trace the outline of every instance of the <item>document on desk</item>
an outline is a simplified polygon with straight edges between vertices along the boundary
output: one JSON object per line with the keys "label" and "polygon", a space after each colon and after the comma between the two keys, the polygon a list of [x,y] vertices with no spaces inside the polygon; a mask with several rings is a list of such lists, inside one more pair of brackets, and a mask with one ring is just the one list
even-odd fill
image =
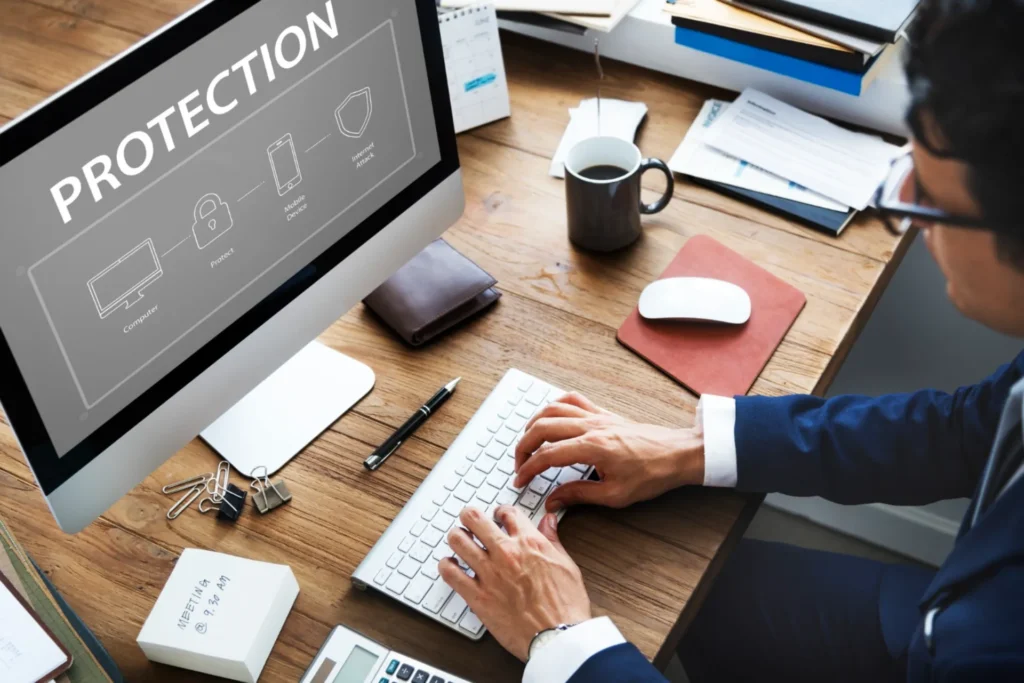
{"label": "document on desk", "polygon": [[0,679],[6,683],[36,683],[50,680],[70,663],[68,655],[54,640],[32,613],[24,606],[6,582],[0,582],[0,650]]}
{"label": "document on desk", "polygon": [[773,196],[835,211],[848,211],[849,207],[805,188],[800,185],[706,145],[707,132],[719,117],[725,114],[729,107],[729,103],[713,99],[705,102],[700,113],[669,162],[669,166],[673,172],[718,183],[722,183]]}
{"label": "document on desk", "polygon": [[707,132],[706,143],[710,146],[843,204],[863,211],[869,204],[877,188],[887,175],[891,161],[901,151],[897,146],[888,144],[878,137],[849,131],[824,119],[807,113],[753,89],[747,89],[715,122]]}
{"label": "document on desk", "polygon": [[596,98],[581,101],[580,106],[570,110],[570,123],[565,132],[555,153],[548,174],[558,178],[565,178],[564,162],[569,153],[576,144],[591,137],[600,136],[616,137],[630,142],[634,142],[638,129],[648,112],[647,104],[637,102],[630,102],[616,99],[602,98],[599,112]]}

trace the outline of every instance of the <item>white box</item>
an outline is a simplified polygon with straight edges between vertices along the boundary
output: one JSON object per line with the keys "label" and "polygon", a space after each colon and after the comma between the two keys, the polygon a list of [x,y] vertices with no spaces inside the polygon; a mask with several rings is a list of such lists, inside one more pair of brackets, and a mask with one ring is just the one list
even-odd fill
{"label": "white box", "polygon": [[185,549],[139,634],[137,642],[150,661],[248,683],[256,683],[299,592],[298,582],[289,566],[265,563],[203,550]]}

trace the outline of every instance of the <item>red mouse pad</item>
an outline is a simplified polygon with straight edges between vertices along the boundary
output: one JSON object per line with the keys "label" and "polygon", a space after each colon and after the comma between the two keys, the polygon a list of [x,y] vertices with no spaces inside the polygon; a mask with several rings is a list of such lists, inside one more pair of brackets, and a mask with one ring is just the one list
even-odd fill
{"label": "red mouse pad", "polygon": [[699,395],[706,393],[725,396],[743,395],[747,393],[806,304],[806,298],[803,293],[708,236],[695,236],[688,241],[660,278],[699,277],[718,279],[738,285],[748,293],[752,303],[751,319],[744,325],[736,326],[716,323],[673,321],[647,321],[636,308],[618,331],[618,341],[673,378]]}

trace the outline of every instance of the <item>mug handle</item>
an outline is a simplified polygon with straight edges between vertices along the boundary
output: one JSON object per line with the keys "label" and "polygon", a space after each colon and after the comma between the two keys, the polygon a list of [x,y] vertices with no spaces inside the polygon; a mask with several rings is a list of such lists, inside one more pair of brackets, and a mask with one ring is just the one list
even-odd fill
{"label": "mug handle", "polygon": [[644,204],[641,200],[640,207],[641,214],[657,214],[664,210],[670,202],[674,193],[674,177],[672,171],[665,162],[659,159],[643,159],[640,168],[640,174],[641,176],[649,170],[656,169],[661,171],[665,174],[667,181],[667,187],[665,193],[658,201],[653,204]]}

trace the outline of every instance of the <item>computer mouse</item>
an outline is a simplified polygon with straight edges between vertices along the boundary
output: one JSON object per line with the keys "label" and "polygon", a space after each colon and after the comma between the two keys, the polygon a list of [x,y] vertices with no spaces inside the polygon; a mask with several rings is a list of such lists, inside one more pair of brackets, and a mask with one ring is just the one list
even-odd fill
{"label": "computer mouse", "polygon": [[679,320],[716,322],[737,325],[745,324],[750,319],[752,306],[750,297],[742,288],[734,284],[715,279],[691,277],[662,279],[653,283],[644,290],[639,301],[639,310],[642,317],[649,320]]}

